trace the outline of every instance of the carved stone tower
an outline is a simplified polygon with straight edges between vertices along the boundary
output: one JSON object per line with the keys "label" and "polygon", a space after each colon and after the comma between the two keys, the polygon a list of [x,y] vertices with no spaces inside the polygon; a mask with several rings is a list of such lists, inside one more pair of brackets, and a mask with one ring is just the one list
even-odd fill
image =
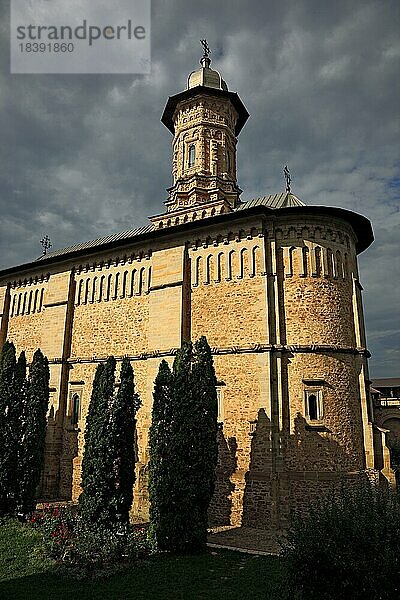
{"label": "carved stone tower", "polygon": [[236,165],[236,139],[249,115],[241,100],[236,93],[228,91],[227,85],[218,72],[210,68],[210,57],[205,53],[200,62],[201,68],[189,74],[186,90],[169,98],[161,120],[173,134],[173,186],[168,189],[169,197],[166,203],[168,212],[151,218],[156,229],[232,211],[238,203],[241,191],[237,184]]}

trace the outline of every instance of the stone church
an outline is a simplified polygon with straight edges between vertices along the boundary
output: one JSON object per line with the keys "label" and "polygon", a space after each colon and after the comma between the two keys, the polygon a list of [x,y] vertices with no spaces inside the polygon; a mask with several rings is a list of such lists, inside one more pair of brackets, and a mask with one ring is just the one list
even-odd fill
{"label": "stone church", "polygon": [[354,479],[361,470],[377,478],[392,480],[383,430],[374,425],[373,405],[369,396],[368,353],[366,345],[357,256],[373,242],[372,226],[365,217],[345,209],[306,205],[290,191],[289,180],[286,191],[243,202],[236,172],[236,141],[249,115],[238,94],[231,92],[205,53],[200,68],[189,75],[186,89],[168,99],[161,121],[173,135],[172,183],[165,208],[150,218],[150,225],[51,252],[32,262],[0,271],[0,343],[13,340],[18,351],[25,350],[29,361],[38,346],[50,358],[51,392],[45,467],[40,497],[50,499],[75,499],[79,496],[85,422],[95,368],[112,353],[120,363],[126,354],[132,362],[142,405],[138,414],[137,441],[137,475],[133,515],[142,520],[148,516],[147,474],[148,442],[154,380],[162,357],[171,363],[182,341],[206,336],[212,349],[218,382],[219,442],[218,480],[210,512],[213,523],[282,528],[291,509],[303,507],[337,482]]}

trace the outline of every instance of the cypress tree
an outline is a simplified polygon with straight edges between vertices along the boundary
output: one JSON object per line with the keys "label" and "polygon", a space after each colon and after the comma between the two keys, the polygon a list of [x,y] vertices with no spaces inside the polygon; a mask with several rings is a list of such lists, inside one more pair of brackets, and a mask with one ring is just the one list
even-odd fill
{"label": "cypress tree", "polygon": [[[38,348],[34,355],[30,368],[27,389],[24,395],[23,409],[21,417],[21,431],[22,435],[20,449],[18,457],[19,469],[19,479],[18,508],[23,513],[33,510],[35,503],[35,493],[43,470],[47,422],[46,418],[49,400],[49,380],[50,376],[47,359]],[[19,382],[23,376],[25,362],[24,357],[20,357],[16,378]]]}
{"label": "cypress tree", "polygon": [[99,364],[95,374],[85,429],[85,439],[84,454],[82,464],[82,479],[81,483],[82,493],[79,499],[79,507],[81,516],[84,522],[88,524],[101,523],[107,527],[110,520],[110,504],[113,479],[113,462],[108,451],[110,424],[110,415],[109,408],[113,397],[115,378],[115,358],[111,355],[105,364]]}
{"label": "cypress tree", "polygon": [[149,491],[150,497],[150,537],[159,549],[182,552],[203,550],[206,544],[207,524],[207,512],[214,488],[215,472],[217,457],[217,409],[216,380],[210,348],[204,336],[195,344],[195,355],[191,342],[186,342],[178,352],[174,362],[172,375],[165,361],[161,363],[159,372],[155,382],[152,424],[150,431]]}
{"label": "cypress tree", "polygon": [[110,510],[112,519],[125,525],[129,523],[129,512],[133,499],[133,487],[135,479],[135,443],[136,413],[140,406],[139,396],[135,394],[134,377],[133,369],[128,358],[124,358],[121,366],[120,377],[120,384],[117,395],[111,405],[110,424],[109,452],[113,459],[114,487]]}
{"label": "cypress tree", "polygon": [[12,427],[10,421],[10,407],[12,406],[15,389],[16,364],[15,345],[6,341],[3,346],[0,356],[0,514],[10,514],[14,510],[15,484],[14,458],[18,448],[13,443]]}
{"label": "cypress tree", "polygon": [[9,408],[8,415],[10,438],[9,442],[12,449],[12,463],[11,467],[14,473],[14,478],[12,494],[13,498],[12,509],[14,513],[20,501],[24,484],[24,471],[25,473],[23,443],[25,431],[24,424],[24,417],[26,409],[28,384],[27,377],[27,363],[25,354],[22,350],[16,364],[12,402]]}
{"label": "cypress tree", "polygon": [[172,466],[169,454],[171,438],[171,425],[173,418],[173,387],[173,377],[167,361],[163,360],[160,364],[154,387],[152,414],[152,421],[149,433],[149,479],[150,519],[149,538],[153,545],[162,550],[170,549],[171,532],[173,528],[174,513],[170,502],[171,486],[173,479]]}
{"label": "cypress tree", "polygon": [[218,456],[217,427],[218,408],[217,403],[216,379],[211,350],[205,337],[203,335],[195,344],[194,361],[192,369],[193,393],[193,411],[192,416],[193,422],[192,437],[194,441],[192,445],[191,466],[193,470],[193,494],[196,499],[195,503],[191,542],[194,549],[204,549],[206,544],[208,510],[215,487],[215,474]]}
{"label": "cypress tree", "polygon": [[193,347],[191,342],[184,342],[181,348],[177,353],[173,367],[173,411],[169,447],[169,459],[172,465],[173,483],[170,499],[173,512],[174,534],[172,541],[172,550],[180,552],[190,551],[192,544],[192,532],[194,513],[194,475],[192,467],[194,445],[193,430],[195,426],[193,419],[193,382],[191,369],[193,357]]}

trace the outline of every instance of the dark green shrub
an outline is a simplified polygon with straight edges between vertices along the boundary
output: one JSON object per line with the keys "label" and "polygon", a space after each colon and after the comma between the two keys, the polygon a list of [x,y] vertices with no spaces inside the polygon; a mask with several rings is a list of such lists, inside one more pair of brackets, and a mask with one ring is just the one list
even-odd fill
{"label": "dark green shrub", "polygon": [[50,558],[64,561],[69,559],[74,538],[77,520],[75,508],[62,506],[55,506],[45,505],[43,510],[34,512],[29,516],[28,523],[31,527],[38,529],[42,535],[47,556]]}
{"label": "dark green shrub", "polygon": [[82,467],[82,493],[79,499],[79,511],[83,521],[88,527],[101,525],[103,529],[114,531],[128,523],[133,496],[133,487],[135,475],[135,439],[136,413],[140,405],[139,397],[134,391],[134,379],[133,370],[128,359],[123,360],[120,373],[120,386],[115,395],[115,377],[116,361],[112,355],[104,364],[99,364],[95,374],[85,431],[85,443]]}
{"label": "dark green shrub", "polygon": [[150,458],[149,467],[150,526],[149,537],[157,549],[178,552],[197,552],[205,549],[207,530],[207,513],[214,487],[217,452],[217,406],[216,381],[211,352],[206,340],[203,336],[194,346],[186,341],[176,355],[172,374],[166,362],[162,361],[155,383],[152,419],[149,441]]}
{"label": "dark green shrub", "polygon": [[116,360],[111,356],[105,364],[99,364],[95,374],[85,429],[85,442],[82,466],[82,479],[81,484],[82,492],[79,498],[79,511],[83,521],[94,525],[99,523],[106,527],[110,519],[110,503],[113,489],[112,458],[108,452],[109,436],[109,407],[113,398],[114,390]]}
{"label": "dark green shrub", "polygon": [[123,359],[120,374],[120,383],[118,391],[109,408],[110,412],[110,425],[108,437],[108,453],[112,458],[113,488],[111,502],[112,519],[115,523],[127,524],[129,520],[129,513],[133,499],[133,488],[135,480],[135,445],[136,413],[140,406],[139,396],[135,392],[133,369],[128,358]]}
{"label": "dark green shrub", "polygon": [[[19,442],[15,443],[14,439],[15,429],[14,418],[11,418],[10,410],[13,404],[13,400],[15,393],[16,361],[15,348],[13,344],[6,341],[3,346],[0,356],[0,515],[11,514],[15,511],[16,499],[16,466]],[[19,432],[19,426],[17,430]]]}
{"label": "dark green shrub", "polygon": [[82,520],[77,513],[75,507],[65,506],[53,506],[45,505],[44,509],[31,514],[27,524],[38,530],[42,536],[45,555],[54,560],[70,575],[76,578],[95,577],[110,574],[122,566],[149,555],[150,549],[147,539],[147,526],[126,524],[121,527],[106,528],[101,524],[88,524]]}
{"label": "dark green shrub", "polygon": [[400,596],[400,496],[394,492],[373,486],[368,480],[363,481],[360,477],[360,481],[350,487],[343,486],[340,490],[325,497],[311,507],[307,515],[294,517],[284,545],[283,555],[287,563],[292,596],[309,600],[337,599],[342,598],[377,600],[392,599]]}
{"label": "dark green shrub", "polygon": [[150,518],[149,539],[154,548],[167,549],[170,535],[169,530],[172,524],[170,517],[171,511],[171,504],[169,500],[170,490],[173,484],[173,468],[169,455],[170,449],[169,445],[173,421],[174,408],[172,404],[173,400],[173,381],[172,374],[167,362],[162,360],[155,381],[153,397],[152,421],[149,433],[149,478]]}
{"label": "dark green shrub", "polygon": [[[29,370],[29,375],[26,390],[20,390],[23,396],[20,435],[21,435],[18,456],[18,467],[17,471],[18,477],[18,510],[25,514],[32,511],[35,506],[35,495],[43,469],[47,424],[47,415],[49,400],[49,382],[50,376],[47,357],[38,349],[34,354]],[[24,367],[24,360],[18,362],[17,378],[22,382]]]}
{"label": "dark green shrub", "polygon": [[49,396],[49,371],[47,359],[39,349],[35,352],[29,371],[29,376],[26,380],[26,355],[22,352],[17,363],[14,344],[5,341],[0,357],[0,514],[14,514],[18,511],[24,515],[34,509],[36,491],[43,470]]}

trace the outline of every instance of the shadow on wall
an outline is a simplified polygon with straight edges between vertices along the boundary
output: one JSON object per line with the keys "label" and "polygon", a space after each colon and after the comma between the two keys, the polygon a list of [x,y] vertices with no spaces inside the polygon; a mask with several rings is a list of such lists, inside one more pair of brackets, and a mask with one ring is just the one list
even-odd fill
{"label": "shadow on wall", "polygon": [[230,525],[231,521],[232,507],[232,493],[235,487],[231,480],[231,477],[237,469],[237,459],[236,455],[237,449],[237,442],[235,437],[225,438],[222,427],[221,426],[217,433],[218,447],[218,459],[216,473],[216,480],[214,494],[209,509],[209,526],[217,526]]}
{"label": "shadow on wall", "polygon": [[242,526],[247,527],[281,530],[287,526],[289,515],[295,511],[304,512],[312,502],[349,477],[348,472],[352,471],[350,478],[354,479],[358,473],[353,460],[334,438],[331,432],[324,426],[311,426],[299,412],[295,418],[293,432],[275,436],[269,419],[264,409],[260,409],[255,430],[252,435],[249,470],[246,474],[246,481],[243,502]]}
{"label": "shadow on wall", "polygon": [[67,417],[66,424],[63,428],[62,439],[62,450],[60,464],[60,496],[62,499],[69,500],[72,498],[73,486],[74,464],[74,460],[78,455],[78,438],[80,430],[76,425],[72,424],[72,419]]}

